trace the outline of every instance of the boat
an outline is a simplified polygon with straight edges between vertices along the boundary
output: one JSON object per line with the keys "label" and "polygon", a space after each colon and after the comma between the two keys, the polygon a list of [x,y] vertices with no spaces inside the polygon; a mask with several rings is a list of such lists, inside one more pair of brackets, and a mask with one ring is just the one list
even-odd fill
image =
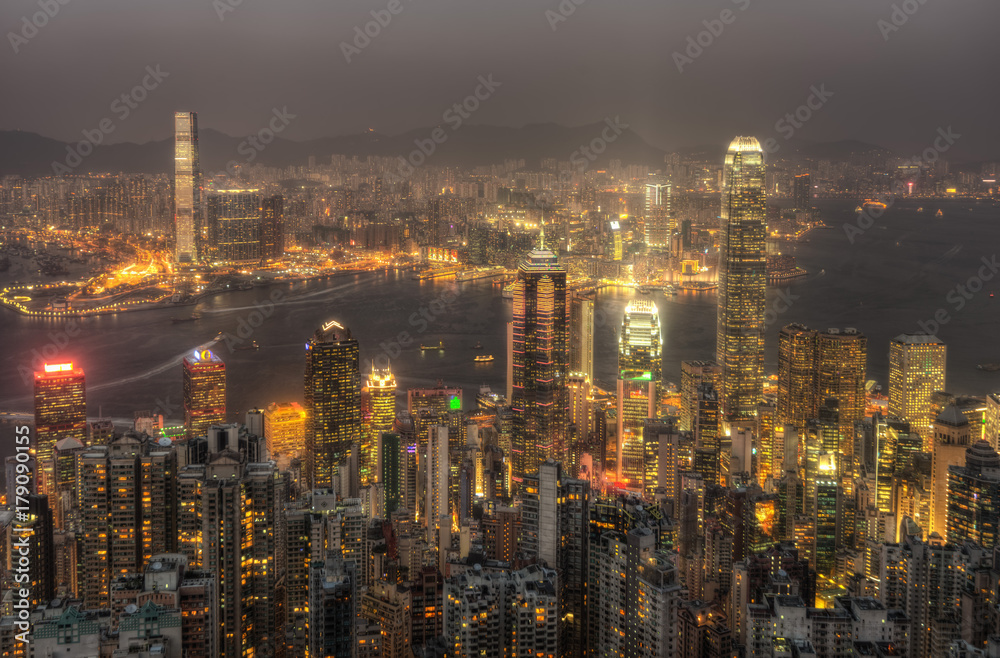
{"label": "boat", "polygon": [[474,360],[475,362],[480,363],[490,362],[494,361],[494,355],[481,355],[475,357]]}
{"label": "boat", "polygon": [[996,372],[1000,371],[1000,364],[996,363],[988,363],[986,364],[981,364],[977,365],[977,369],[988,372]]}
{"label": "boat", "polygon": [[856,213],[862,213],[863,211],[863,209],[860,205],[856,207],[855,212]]}
{"label": "boat", "polygon": [[473,347],[472,345],[472,349],[483,349],[483,346],[481,342],[477,341]]}
{"label": "boat", "polygon": [[887,203],[883,202],[876,199],[866,199],[863,206],[866,210],[869,207],[875,207],[883,210],[887,208]]}
{"label": "boat", "polygon": [[200,319],[200,315],[196,314],[192,314],[191,316],[187,317],[172,317],[171,320],[172,323],[180,323],[196,321]]}
{"label": "boat", "polygon": [[944,216],[943,211],[942,209],[938,209],[936,213],[935,212],[935,217],[939,218]]}
{"label": "boat", "polygon": [[920,213],[924,212],[924,208],[923,207],[919,207],[917,210],[918,213]]}
{"label": "boat", "polygon": [[440,350],[444,350],[443,341],[440,341],[436,344],[426,345],[421,342],[420,349],[424,351]]}
{"label": "boat", "polygon": [[232,348],[236,351],[259,350],[259,344],[254,340],[248,345],[242,345],[238,347]]}

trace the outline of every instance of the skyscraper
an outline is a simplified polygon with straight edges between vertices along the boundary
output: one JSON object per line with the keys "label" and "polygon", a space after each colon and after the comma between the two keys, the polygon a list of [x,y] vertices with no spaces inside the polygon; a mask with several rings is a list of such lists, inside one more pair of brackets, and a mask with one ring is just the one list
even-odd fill
{"label": "skyscraper", "polygon": [[85,381],[84,370],[74,367],[72,363],[59,364],[45,364],[42,371],[34,372],[34,418],[36,437],[36,463],[39,468],[39,493],[50,495],[54,502],[54,474],[52,461],[55,444],[66,437],[72,437],[83,443],[87,443],[87,431]]}
{"label": "skyscraper", "polygon": [[722,414],[730,422],[752,417],[763,394],[763,364],[766,273],[765,239],[766,235],[766,204],[764,155],[758,140],[752,137],[738,137],[730,144],[725,160],[721,212],[717,330],[717,361],[722,367],[721,390]]}
{"label": "skyscraper", "polygon": [[520,265],[518,279],[514,286],[513,313],[512,444],[514,481],[520,483],[524,476],[536,472],[540,462],[550,458],[561,459],[564,450],[568,408],[567,376],[568,368],[568,327],[566,289],[566,271],[559,263],[555,253],[545,248],[543,235],[540,243]]}
{"label": "skyscraper", "polygon": [[669,247],[670,239],[674,229],[672,216],[671,199],[671,183],[647,183],[645,187],[646,192],[644,226],[645,224],[645,242],[647,247],[660,248]]}
{"label": "skyscraper", "polygon": [[264,431],[267,447],[269,453],[296,457],[300,456],[305,446],[304,434],[306,413],[300,404],[296,402],[290,403],[272,403],[265,408],[263,416]]}
{"label": "skyscraper", "polygon": [[208,196],[207,209],[207,219],[211,237],[210,244],[203,247],[203,258],[222,263],[254,263],[262,259],[260,233],[262,209],[261,198],[256,189],[226,189],[215,191]]}
{"label": "skyscraper", "polygon": [[383,368],[375,368],[374,363],[366,385],[367,392],[370,397],[370,414],[369,423],[372,432],[387,432],[391,430],[396,414],[395,399],[397,383],[388,365]]}
{"label": "skyscraper", "polygon": [[336,321],[329,321],[319,328],[306,346],[307,354],[305,376],[306,444],[307,472],[314,487],[331,488],[339,464],[346,458],[352,444],[359,442],[362,430],[360,400],[359,344],[348,329]]}
{"label": "skyscraper", "polygon": [[211,425],[224,423],[226,416],[226,366],[211,350],[197,350],[183,359],[183,384],[185,423],[189,436],[204,436]]}
{"label": "skyscraper", "polygon": [[935,417],[931,397],[934,392],[945,390],[946,361],[947,346],[936,337],[923,334],[901,334],[890,342],[889,401],[888,412],[911,423],[913,431],[917,432],[924,438],[924,451],[931,452],[933,445],[932,424]]}
{"label": "skyscraper", "polygon": [[808,173],[795,176],[794,181],[793,193],[795,208],[801,210],[809,210],[812,206],[812,190],[811,177]]}
{"label": "skyscraper", "polygon": [[260,230],[260,259],[273,259],[280,258],[284,253],[285,244],[284,239],[284,199],[282,195],[274,195],[262,199]]}
{"label": "skyscraper", "polygon": [[643,427],[646,419],[657,417],[662,369],[662,339],[657,308],[650,300],[632,299],[625,310],[619,340],[617,395],[618,479],[628,483],[628,487],[641,489],[643,485],[644,461]]}
{"label": "skyscraper", "polygon": [[594,377],[594,363],[593,359],[594,339],[594,298],[580,295],[573,295],[570,304],[570,371],[585,374],[592,382]]}
{"label": "skyscraper", "polygon": [[197,236],[201,219],[201,204],[202,186],[198,139],[197,114],[193,112],[176,112],[174,116],[175,126],[175,167],[174,190],[175,238],[175,260],[179,263],[192,263],[198,260]]}
{"label": "skyscraper", "polygon": [[976,542],[985,547],[996,546],[1000,535],[1000,455],[985,441],[978,441],[966,450],[965,465],[950,466],[948,474],[947,538],[949,542],[960,545],[966,541]]}
{"label": "skyscraper", "polygon": [[694,431],[698,410],[698,390],[700,386],[708,384],[715,388],[719,385],[718,379],[721,373],[721,367],[714,362],[698,360],[694,361],[681,361],[681,404],[679,429],[683,431]]}
{"label": "skyscraper", "polygon": [[779,334],[779,357],[777,419],[779,425],[791,424],[801,433],[809,420],[817,418],[821,407],[828,397],[837,399],[840,417],[840,434],[842,445],[837,448],[847,455],[853,454],[853,424],[864,417],[867,338],[855,329],[815,331],[800,324],[792,324],[784,327]]}

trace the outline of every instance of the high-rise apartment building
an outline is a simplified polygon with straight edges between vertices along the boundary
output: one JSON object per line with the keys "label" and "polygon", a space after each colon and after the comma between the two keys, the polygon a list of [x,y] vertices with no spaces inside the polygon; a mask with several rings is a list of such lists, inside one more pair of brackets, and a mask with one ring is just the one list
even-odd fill
{"label": "high-rise apartment building", "polygon": [[226,418],[226,368],[224,363],[216,354],[209,350],[196,350],[193,354],[186,356],[183,361],[183,400],[185,416],[185,425],[189,436],[204,436],[211,425],[224,423]]}
{"label": "high-rise apartment building", "polygon": [[765,317],[766,261],[765,245],[766,233],[766,193],[764,153],[757,139],[752,137],[737,137],[730,145],[725,158],[722,198],[717,327],[717,361],[722,368],[721,391],[722,413],[728,423],[752,418],[763,395],[763,362]]}
{"label": "high-rise apartment building", "polygon": [[274,195],[262,198],[260,229],[259,233],[260,239],[260,256],[262,260],[277,259],[283,256],[285,247],[284,200],[283,195]]}
{"label": "high-rise apartment building", "polygon": [[202,183],[199,152],[197,114],[193,112],[176,112],[174,116],[175,132],[174,210],[175,223],[175,261],[179,263],[193,263],[198,261],[198,238],[202,216]]}
{"label": "high-rise apartment building", "polygon": [[347,457],[352,444],[359,443],[362,427],[360,400],[361,381],[358,342],[347,328],[335,321],[329,321],[319,328],[306,346],[305,390],[307,479],[317,488],[331,488],[337,468]]}
{"label": "high-rise apartment building", "polygon": [[1000,456],[986,441],[978,441],[966,450],[964,465],[950,466],[948,474],[947,538],[951,543],[960,544],[966,541],[973,541],[984,547],[996,546],[1000,535]]}
{"label": "high-rise apartment building", "polygon": [[264,409],[263,418],[263,430],[269,454],[295,457],[301,456],[305,448],[305,428],[306,412],[298,402],[289,403],[271,403]]}
{"label": "high-rise apartment building", "polygon": [[923,334],[902,334],[891,340],[889,358],[889,414],[903,419],[911,423],[912,428],[924,438],[924,451],[930,452],[933,444],[932,427],[934,416],[931,397],[934,392],[945,390],[947,349],[945,344],[936,337]]}

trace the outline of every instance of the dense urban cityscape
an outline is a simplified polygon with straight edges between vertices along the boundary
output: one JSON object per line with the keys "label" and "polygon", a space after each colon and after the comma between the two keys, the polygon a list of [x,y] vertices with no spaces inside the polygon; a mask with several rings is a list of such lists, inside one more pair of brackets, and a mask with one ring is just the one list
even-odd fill
{"label": "dense urban cityscape", "polygon": [[[945,121],[920,136],[921,150],[902,152],[852,139],[806,142],[791,138],[835,95],[821,84],[770,133],[742,133],[742,122],[712,115],[725,140],[667,150],[651,147],[616,114],[572,130],[551,124],[514,129],[466,122],[508,82],[483,73],[435,127],[406,134],[403,155],[374,129],[336,141],[293,142],[279,136],[297,116],[281,106],[233,152],[234,139],[200,123],[198,102],[157,115],[169,141],[102,143],[118,126],[111,120],[67,143],[19,131],[0,131],[0,319],[5,370],[0,376],[0,656],[23,658],[465,658],[1000,658],[1000,300],[996,300],[1000,160],[957,156],[951,148],[964,138]],[[392,0],[335,49],[348,62],[376,56],[374,42],[420,10]],[[735,0],[665,62],[678,73],[712,64],[698,59],[751,5]],[[8,36],[15,54],[37,48],[74,5],[54,4]],[[156,65],[116,104],[128,118],[159,85],[181,84]],[[563,36],[586,3],[564,0],[540,22]],[[227,28],[254,11],[231,0],[205,3]],[[876,34],[889,43],[924,3],[878,22]],[[510,158],[510,143],[539,148]]]}

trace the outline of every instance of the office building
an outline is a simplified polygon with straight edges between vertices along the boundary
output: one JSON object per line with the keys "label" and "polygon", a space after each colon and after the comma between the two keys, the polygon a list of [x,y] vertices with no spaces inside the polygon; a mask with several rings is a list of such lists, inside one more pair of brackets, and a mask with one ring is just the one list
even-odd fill
{"label": "office building", "polygon": [[698,390],[700,386],[708,384],[717,389],[719,385],[719,380],[722,370],[719,365],[711,361],[697,360],[693,361],[681,361],[681,403],[679,423],[679,429],[683,431],[692,431],[694,428],[698,404]]}
{"label": "office building", "polygon": [[585,374],[592,382],[594,377],[594,363],[595,297],[575,294],[571,297],[570,308],[570,371]]}
{"label": "office building", "polygon": [[[36,464],[39,470],[38,492],[47,495],[55,494],[55,477],[53,460],[55,443],[70,436],[83,443],[87,442],[86,389],[84,371],[70,363],[59,364],[45,364],[42,370],[34,373],[34,417],[36,448]],[[55,503],[54,497],[50,502]]]}
{"label": "office building", "polygon": [[303,407],[297,402],[290,403],[271,403],[265,409],[263,415],[264,436],[266,440],[268,452],[273,455],[281,455],[291,457],[302,457],[305,447],[305,429],[306,413]]}
{"label": "office building", "polygon": [[722,368],[720,397],[723,415],[727,422],[737,422],[753,417],[763,394],[763,363],[765,316],[766,261],[765,247],[766,229],[766,200],[764,155],[758,140],[752,137],[738,137],[730,144],[725,160],[722,197],[717,326],[717,361]]}
{"label": "office building", "polygon": [[937,391],[945,391],[946,375],[946,345],[936,337],[923,334],[902,334],[891,340],[889,358],[889,391],[888,412],[911,423],[912,428],[924,438],[924,451],[930,452],[933,446],[932,425],[935,415],[932,410],[931,396]]}
{"label": "office building", "polygon": [[225,189],[215,191],[208,196],[207,205],[207,219],[212,242],[205,249],[207,258],[214,262],[229,264],[251,264],[261,260],[261,197],[256,189]]}
{"label": "office building", "polygon": [[261,260],[270,260],[282,258],[285,249],[284,200],[283,195],[272,195],[262,199],[261,206],[261,217],[259,234],[260,238],[260,244],[259,248]]}
{"label": "office building", "polygon": [[361,425],[359,344],[348,329],[336,321],[329,321],[317,330],[306,346],[305,393],[307,479],[316,489],[333,487],[333,480],[339,465],[346,460],[351,446],[361,440]]}
{"label": "office building", "polygon": [[949,466],[948,473],[947,537],[950,543],[961,545],[965,541],[973,541],[988,549],[997,545],[1000,534],[1000,456],[986,441],[978,441],[966,450],[964,465]]}
{"label": "office building", "polygon": [[538,248],[532,250],[519,267],[518,278],[514,285],[513,314],[512,439],[513,479],[517,487],[525,477],[537,471],[538,464],[549,458],[561,459],[566,448],[565,437],[569,404],[567,386],[569,358],[566,271],[559,263],[555,253],[545,248],[543,234]]}
{"label": "office building", "polygon": [[183,399],[185,418],[185,425],[189,437],[205,435],[209,426],[225,423],[226,417],[226,366],[216,354],[209,350],[197,350],[183,359]]}
{"label": "office building", "polygon": [[199,260],[198,251],[202,218],[202,183],[199,152],[197,114],[192,112],[176,112],[174,116],[175,130],[174,200],[175,252],[175,261],[179,263],[194,263]]}

